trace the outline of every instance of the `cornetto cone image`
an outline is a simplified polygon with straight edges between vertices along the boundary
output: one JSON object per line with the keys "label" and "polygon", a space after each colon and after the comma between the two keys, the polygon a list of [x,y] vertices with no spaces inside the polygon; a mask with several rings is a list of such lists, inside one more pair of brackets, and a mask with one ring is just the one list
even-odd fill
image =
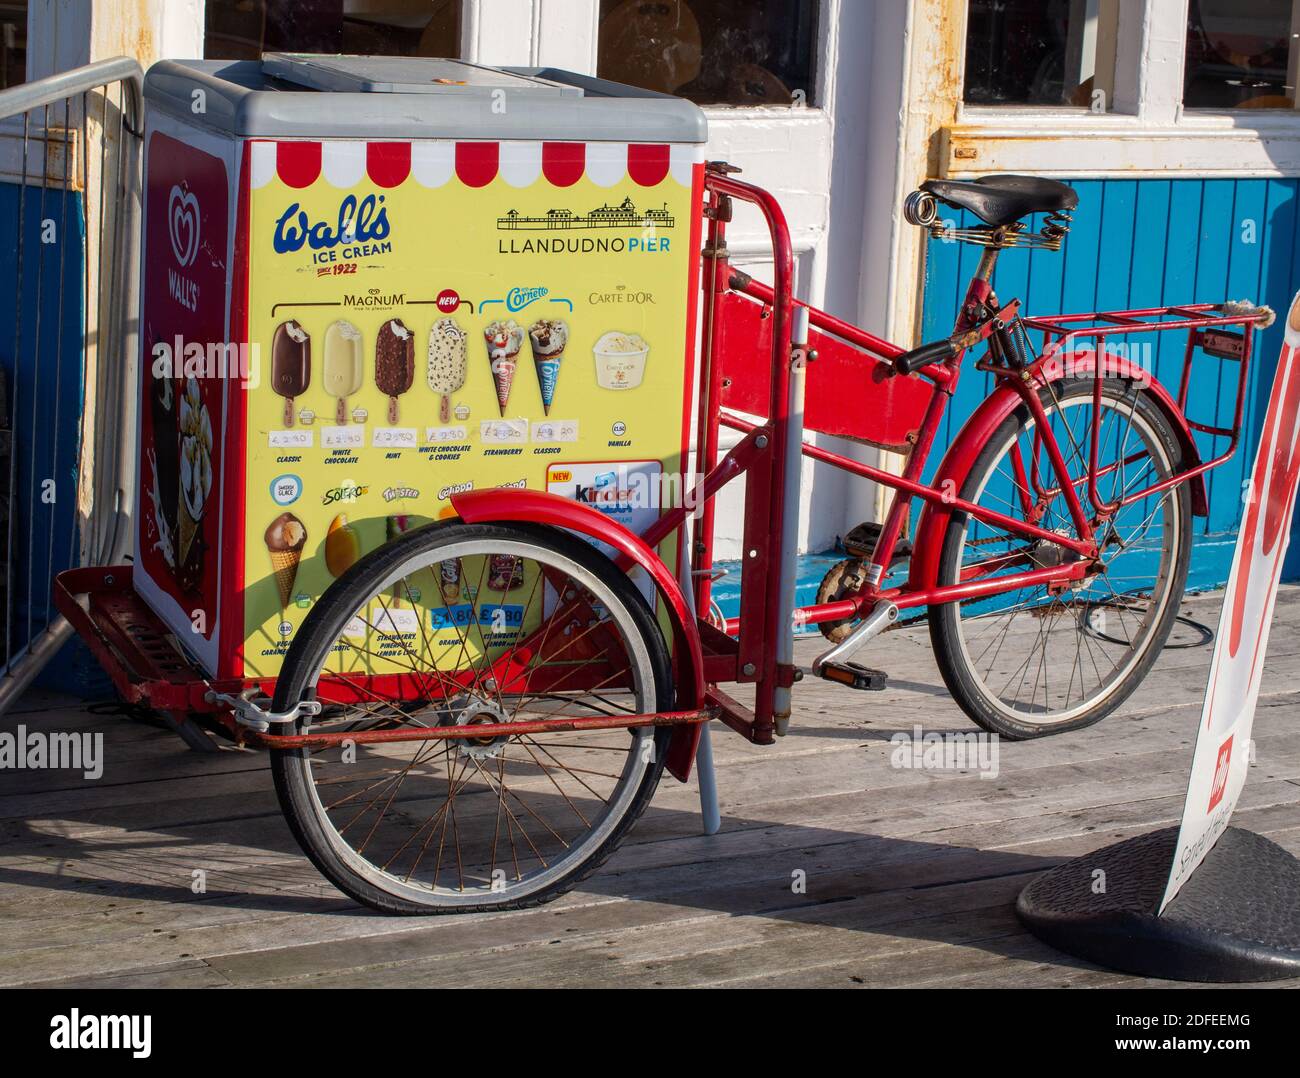
{"label": "cornetto cone image", "polygon": [[384,323],[378,332],[375,355],[376,387],[389,398],[388,411],[388,423],[398,422],[398,398],[412,387],[414,371],[414,334],[400,319],[394,318]]}
{"label": "cornetto cone image", "polygon": [[529,328],[530,343],[543,406],[544,414],[549,415],[554,398],[569,333],[567,324],[561,320],[539,320]]}
{"label": "cornetto cone image", "polygon": [[294,514],[286,512],[275,518],[267,528],[264,536],[276,581],[281,607],[285,608],[290,605],[301,556],[307,537],[305,526]]}
{"label": "cornetto cone image", "polygon": [[513,320],[493,321],[483,331],[501,416],[505,416],[517,368],[517,357],[523,345],[525,333]]}

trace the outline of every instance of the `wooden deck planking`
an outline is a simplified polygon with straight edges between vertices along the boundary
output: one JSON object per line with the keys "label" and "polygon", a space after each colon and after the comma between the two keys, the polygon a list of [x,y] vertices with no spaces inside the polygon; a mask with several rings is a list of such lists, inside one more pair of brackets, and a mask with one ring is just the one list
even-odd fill
{"label": "wooden deck planking", "polygon": [[[923,626],[885,634],[865,659],[891,672],[890,690],[870,695],[806,680],[797,688],[792,736],[760,749],[715,727],[714,737],[725,829],[713,838],[699,835],[695,785],[666,781],[630,839],[600,872],[556,904],[516,914],[412,920],[373,916],[331,889],[298,852],[276,806],[264,757],[244,752],[192,754],[170,733],[70,706],[66,700],[34,693],[2,722],[104,732],[107,770],[99,783],[66,773],[34,772],[0,778],[0,984],[168,985],[717,985],[1109,985],[1142,983],[1058,955],[1021,931],[1009,905],[1032,873],[1116,839],[1177,821],[1211,649],[1169,650],[1123,712],[1093,730],[1001,748],[999,777],[891,768],[892,733],[970,728],[943,691]],[[1279,605],[1256,727],[1256,761],[1236,821],[1300,851],[1300,754],[1293,731],[1300,690],[1300,588],[1285,588]],[[1218,596],[1190,599],[1186,608],[1205,623],[1217,621]],[[206,895],[188,890],[193,868],[209,872]],[[794,869],[808,872],[808,894],[790,892]],[[820,644],[803,639],[798,658],[807,663]]]}

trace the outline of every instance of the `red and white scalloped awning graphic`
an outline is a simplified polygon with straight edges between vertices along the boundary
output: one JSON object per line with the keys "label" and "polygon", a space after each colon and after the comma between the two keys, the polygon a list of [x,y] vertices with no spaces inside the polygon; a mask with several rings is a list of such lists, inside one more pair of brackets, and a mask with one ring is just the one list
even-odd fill
{"label": "red and white scalloped awning graphic", "polygon": [[694,165],[703,161],[703,145],[591,142],[489,141],[441,141],[365,142],[352,140],[294,141],[253,140],[250,145],[250,186],[260,188],[277,176],[287,187],[304,188],[322,178],[334,187],[346,189],[365,182],[384,188],[397,187],[411,177],[423,187],[438,188],[455,179],[468,187],[484,187],[498,177],[512,187],[526,188],[542,177],[552,186],[569,187],[584,176],[599,187],[610,187],[628,177],[640,186],[655,186],[670,176],[680,185],[690,187]]}

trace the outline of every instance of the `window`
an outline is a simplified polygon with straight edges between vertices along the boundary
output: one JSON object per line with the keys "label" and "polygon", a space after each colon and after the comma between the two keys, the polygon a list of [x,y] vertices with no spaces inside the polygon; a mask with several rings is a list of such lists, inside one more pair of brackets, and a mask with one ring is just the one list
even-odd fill
{"label": "window", "polygon": [[0,89],[24,83],[26,74],[27,1],[20,2],[0,2]]}
{"label": "window", "polygon": [[598,42],[598,76],[687,98],[699,104],[743,106],[813,104],[813,60],[816,26],[816,0],[751,0],[745,3],[724,0],[601,0]]}
{"label": "window", "polygon": [[1116,36],[1120,0],[969,0],[966,29],[964,102],[979,105],[1075,106],[1107,111],[1113,91]]}
{"label": "window", "polygon": [[205,57],[223,59],[256,59],[269,50],[307,53],[459,57],[460,0],[251,0],[206,0]]}
{"label": "window", "polygon": [[1300,5],[1287,0],[1189,0],[1183,100],[1188,108],[1294,108]]}

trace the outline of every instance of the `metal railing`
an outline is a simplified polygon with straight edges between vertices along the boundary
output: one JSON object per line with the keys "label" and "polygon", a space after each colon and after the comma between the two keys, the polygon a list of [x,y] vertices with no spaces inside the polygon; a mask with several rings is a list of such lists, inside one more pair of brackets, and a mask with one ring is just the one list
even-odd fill
{"label": "metal railing", "polygon": [[[134,473],[133,451],[138,324],[138,253],[142,127],[142,71],[136,60],[124,57],[103,61],[0,92],[0,390],[0,546],[4,611],[0,634],[0,713],[6,710],[70,637],[70,626],[55,610],[50,592],[53,576],[66,567],[119,562],[129,549]],[[12,281],[13,307],[7,311],[2,289]]]}

